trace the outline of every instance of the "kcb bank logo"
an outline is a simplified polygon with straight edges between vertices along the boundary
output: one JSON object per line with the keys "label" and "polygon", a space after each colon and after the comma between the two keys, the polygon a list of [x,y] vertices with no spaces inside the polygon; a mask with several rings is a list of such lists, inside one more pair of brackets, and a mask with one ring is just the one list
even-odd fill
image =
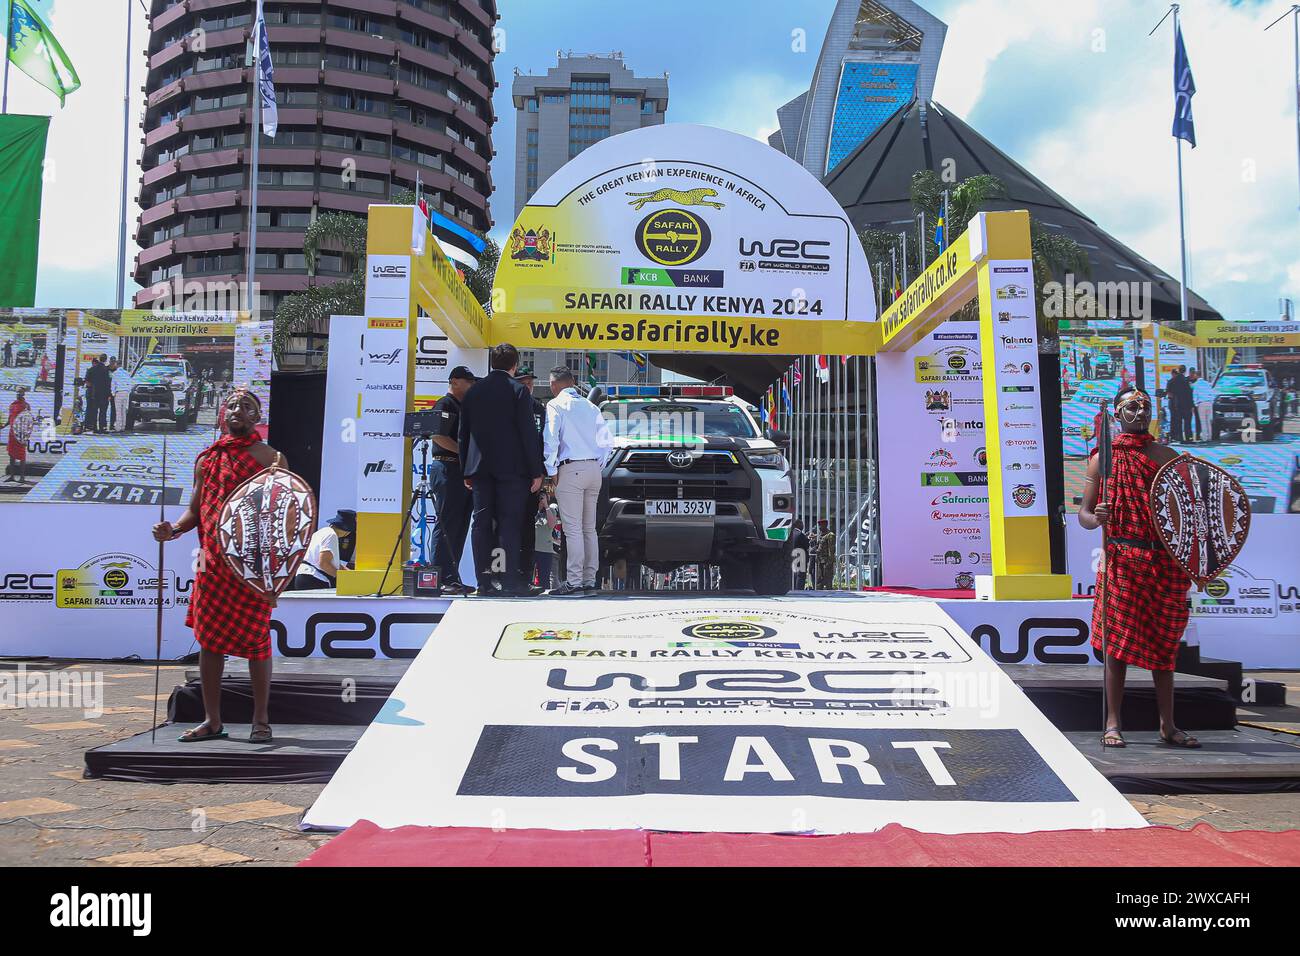
{"label": "kcb bank logo", "polygon": [[702,256],[709,247],[711,235],[708,225],[700,216],[678,209],[667,209],[655,212],[644,218],[637,226],[635,238],[638,250],[650,260],[665,266],[679,266],[689,264]]}

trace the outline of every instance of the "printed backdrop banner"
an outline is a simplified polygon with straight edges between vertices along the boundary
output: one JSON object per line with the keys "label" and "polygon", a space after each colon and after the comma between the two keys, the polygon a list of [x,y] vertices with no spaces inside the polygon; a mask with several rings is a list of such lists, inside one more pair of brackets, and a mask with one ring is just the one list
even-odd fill
{"label": "printed backdrop banner", "polygon": [[370,725],[303,820],[308,828],[341,829],[363,818],[387,828],[405,825],[528,828],[643,828],[675,831],[811,833],[866,832],[893,822],[931,833],[1142,827],[1145,821],[932,601],[741,601],[723,598],[702,609],[678,601],[456,602],[399,683],[381,716]]}
{"label": "printed backdrop banner", "polygon": [[495,279],[493,339],[531,348],[583,348],[773,354],[862,352],[876,317],[874,290],[864,253],[843,210],[813,176],[787,156],[751,138],[708,127],[669,123],[626,132],[593,144],[546,181],[521,212],[504,246]]}
{"label": "printed backdrop banner", "polygon": [[[1294,323],[1247,323],[1197,322],[1195,335],[1163,326],[1159,329],[1160,355],[1159,371],[1154,368],[1154,336],[1148,328],[1143,338],[1144,380],[1147,390],[1157,392],[1159,415],[1155,431],[1173,450],[1201,457],[1233,474],[1250,495],[1252,514],[1300,515],[1300,335]],[[1087,456],[1096,445],[1095,419],[1099,411],[1110,410],[1120,385],[1137,381],[1133,323],[1073,321],[1061,329],[1061,393],[1064,440],[1065,505],[1069,512],[1077,511],[1082,496]],[[1194,404],[1178,413],[1166,392],[1176,367],[1196,370],[1202,380],[1192,386]]]}
{"label": "printed backdrop banner", "polygon": [[[153,659],[157,597],[157,545],[150,533],[157,514],[149,509],[114,507],[98,504],[16,504],[4,508],[6,546],[0,549],[0,655],[104,659],[135,658]],[[443,600],[395,601],[317,596],[314,592],[288,592],[282,595],[272,619],[273,654],[283,658],[322,657],[394,659],[414,657],[437,625],[450,602]],[[175,659],[197,651],[192,632],[184,623],[194,583],[197,536],[191,533],[167,545],[163,578],[163,659]],[[76,534],[57,533],[72,527]]]}
{"label": "printed backdrop banner", "polygon": [[[990,563],[987,460],[982,383],[983,370],[977,318],[949,320],[904,352],[885,352],[877,356],[878,393],[889,413],[880,415],[878,424],[882,463],[879,485],[884,584],[928,588],[974,588],[975,575],[991,573]],[[1017,371],[1010,378],[1032,382],[1037,378]]]}
{"label": "printed backdrop banner", "polygon": [[[4,391],[3,432],[7,446],[24,411],[15,402],[17,387],[25,387],[29,427],[22,430],[24,456],[16,456],[7,447],[6,480],[0,482],[0,502],[91,502],[109,505],[176,505],[189,499],[196,456],[218,436],[218,410],[234,385],[246,385],[259,397],[263,411],[262,434],[269,418],[271,347],[268,325],[240,320],[239,313],[156,313],[139,311],[0,310],[0,390]],[[108,380],[107,392],[92,387],[96,379]]]}

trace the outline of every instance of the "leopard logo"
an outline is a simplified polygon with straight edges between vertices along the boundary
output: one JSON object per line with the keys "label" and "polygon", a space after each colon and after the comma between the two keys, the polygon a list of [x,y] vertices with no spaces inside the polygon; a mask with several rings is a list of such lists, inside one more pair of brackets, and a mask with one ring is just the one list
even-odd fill
{"label": "leopard logo", "polygon": [[643,197],[630,199],[628,204],[639,210],[646,204],[666,201],[687,206],[707,206],[718,209],[725,208],[723,203],[709,201],[709,197],[718,196],[717,190],[706,187],[697,188],[686,191],[665,187],[654,191],[639,193],[630,192],[625,195],[632,197]]}

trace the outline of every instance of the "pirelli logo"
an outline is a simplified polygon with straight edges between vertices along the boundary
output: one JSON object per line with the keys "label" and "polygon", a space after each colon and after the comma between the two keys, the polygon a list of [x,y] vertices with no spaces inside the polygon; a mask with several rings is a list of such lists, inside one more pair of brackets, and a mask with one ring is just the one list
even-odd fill
{"label": "pirelli logo", "polygon": [[373,329],[388,329],[386,330],[406,329],[407,325],[407,320],[398,318],[370,318],[368,321],[368,328]]}

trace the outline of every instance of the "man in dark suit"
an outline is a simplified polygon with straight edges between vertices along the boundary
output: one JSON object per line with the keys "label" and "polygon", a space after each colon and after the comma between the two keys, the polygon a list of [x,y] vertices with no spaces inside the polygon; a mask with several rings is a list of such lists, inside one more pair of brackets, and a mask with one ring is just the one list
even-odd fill
{"label": "man in dark suit", "polygon": [[489,374],[471,387],[462,401],[459,438],[465,484],[473,492],[474,505],[471,538],[480,595],[502,594],[519,596],[527,593],[519,573],[523,503],[527,494],[540,491],[545,470],[542,442],[535,423],[531,396],[524,384],[512,378],[519,364],[518,351],[508,343],[494,346],[489,353]]}
{"label": "man in dark suit", "polygon": [[94,359],[84,375],[86,411],[84,430],[102,433],[106,429],[108,422],[107,410],[111,392],[111,380],[112,374],[108,367],[108,354],[102,354]]}

